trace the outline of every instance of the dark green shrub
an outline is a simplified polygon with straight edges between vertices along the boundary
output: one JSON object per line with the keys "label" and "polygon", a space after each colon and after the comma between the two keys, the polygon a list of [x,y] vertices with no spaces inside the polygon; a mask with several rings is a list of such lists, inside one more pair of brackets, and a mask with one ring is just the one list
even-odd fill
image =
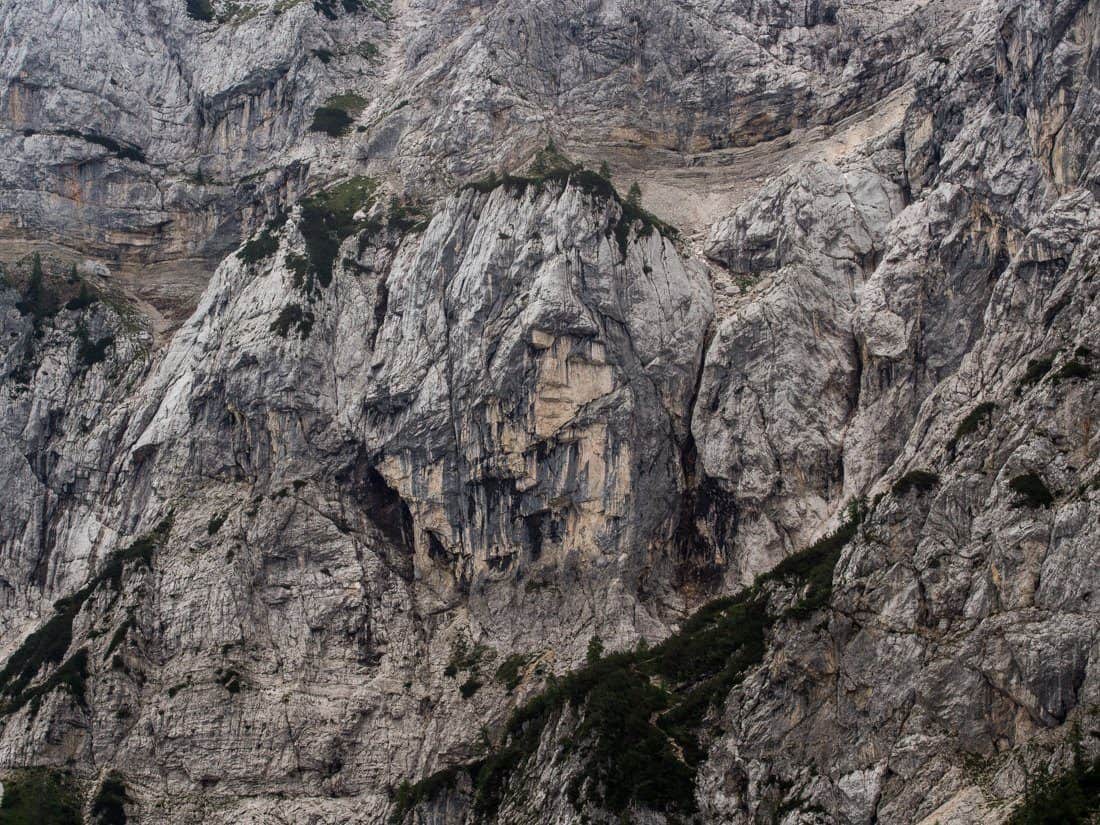
{"label": "dark green shrub", "polygon": [[29,684],[44,667],[61,663],[72,641],[72,623],[87,597],[61,600],[56,613],[39,628],[30,634],[9,658],[0,674],[0,693],[7,699],[5,710],[10,712],[14,705],[23,706],[22,697]]}
{"label": "dark green shrub", "polygon": [[1019,384],[1020,389],[1038,383],[1050,370],[1053,364],[1053,356],[1049,356],[1038,359],[1033,359],[1029,360],[1024,374],[1021,378]]}
{"label": "dark green shrub", "polygon": [[1071,359],[1064,363],[1060,369],[1052,376],[1052,381],[1058,383],[1067,380],[1071,380],[1078,379],[1082,380],[1090,377],[1092,373],[1092,368],[1088,365],[1076,359]]}
{"label": "dark green shrub", "polygon": [[1014,507],[1049,507],[1054,501],[1053,495],[1041,477],[1032,471],[1017,476],[1010,480],[1009,487],[1020,496]]}
{"label": "dark green shrub", "polygon": [[59,305],[59,301],[56,295],[45,282],[41,259],[38,253],[34,253],[31,271],[21,299],[15,306],[23,316],[30,315],[36,330],[42,322],[56,313]]}
{"label": "dark green shrub", "polygon": [[313,9],[330,20],[335,20],[338,16],[337,11],[340,9],[347,13],[354,13],[369,9],[370,5],[364,0],[313,0]]}
{"label": "dark green shrub", "polygon": [[186,5],[187,13],[191,18],[202,21],[208,22],[213,20],[214,13],[211,0],[186,0]]}
{"label": "dark green shrub", "polygon": [[71,775],[60,770],[48,768],[30,768],[7,773],[3,779],[3,799],[0,803],[0,822],[4,825],[82,825],[81,806],[77,786]]}
{"label": "dark green shrub", "polygon": [[948,444],[949,451],[954,452],[958,442],[977,431],[981,425],[990,419],[997,406],[994,402],[983,402],[975,407],[958,425],[953,437]]}
{"label": "dark green shrub", "polygon": [[483,685],[483,683],[475,677],[471,677],[459,687],[459,691],[463,698],[465,699],[472,698]]}
{"label": "dark green shrub", "polygon": [[268,228],[264,228],[261,232],[242,246],[238,251],[238,257],[247,264],[257,263],[273,255],[278,250],[278,239]]}
{"label": "dark green shrub", "polygon": [[90,367],[102,362],[106,359],[107,350],[116,343],[114,337],[108,335],[93,342],[88,336],[87,330],[81,322],[76,329],[77,345],[77,350],[76,354],[78,363],[85,367]]}
{"label": "dark green shrub", "polygon": [[332,96],[327,99],[324,104],[315,110],[309,131],[322,132],[332,137],[339,137],[345,135],[353,124],[359,113],[366,107],[367,101],[358,95],[350,94]]}
{"label": "dark green shrub", "polygon": [[510,692],[516,688],[522,680],[522,671],[530,660],[530,656],[520,653],[516,653],[508,656],[498,667],[495,673],[496,680],[504,686]]}
{"label": "dark green shrub", "polygon": [[940,480],[938,474],[925,470],[917,469],[908,472],[897,480],[892,487],[892,493],[896,496],[903,496],[910,491],[926,492],[936,488]]}
{"label": "dark green shrub", "polygon": [[208,522],[207,529],[208,535],[214,536],[220,529],[228,517],[227,513],[223,514],[216,514],[212,516]]}
{"label": "dark green shrub", "polygon": [[541,190],[552,184],[563,186],[572,185],[595,198],[615,202],[619,207],[619,217],[608,224],[607,235],[615,238],[621,254],[624,258],[632,230],[638,237],[648,237],[655,230],[667,238],[678,237],[677,230],[643,209],[640,204],[640,188],[636,193],[633,188],[626,199],[621,198],[607,176],[591,170],[571,161],[550,143],[537,153],[526,176],[491,173],[485,178],[465,185],[479,192],[486,193],[502,186],[515,194],[521,194],[529,187]]}
{"label": "dark green shrub", "polygon": [[445,791],[454,788],[460,773],[469,771],[469,766],[462,765],[445,768],[414,784],[402,781],[395,793],[394,808],[390,816],[390,822],[396,825],[402,821],[407,813],[423,801],[433,799]]}
{"label": "dark green shrub", "polygon": [[270,326],[270,330],[286,338],[291,327],[295,327],[302,339],[307,338],[311,331],[314,320],[313,312],[304,310],[297,304],[291,304],[284,307]]}
{"label": "dark green shrub", "polygon": [[102,583],[109,583],[115,592],[120,591],[122,578],[126,567],[132,564],[136,567],[152,569],[152,560],[156,550],[164,546],[170,534],[172,526],[172,515],[165,517],[150,533],[141,536],[128,546],[111,554],[98,576],[91,583],[97,586]]}
{"label": "dark green shrub", "polygon": [[66,309],[73,311],[79,311],[89,307],[98,302],[98,296],[91,292],[86,283],[81,283],[80,289],[78,295],[68,301],[65,305]]}
{"label": "dark green shrub", "polygon": [[339,137],[345,135],[354,123],[354,119],[344,110],[336,107],[320,106],[314,112],[309,131],[322,132],[332,137]]}
{"label": "dark green shrub", "polygon": [[387,227],[403,233],[413,231],[421,231],[426,228],[429,222],[429,216],[426,209],[419,203],[402,203],[394,196],[390,202],[387,218]]}
{"label": "dark green shrub", "polygon": [[236,694],[241,691],[242,683],[240,673],[233,669],[225,669],[217,668],[216,673],[217,680],[230,694]]}
{"label": "dark green shrub", "polygon": [[1028,777],[1027,786],[1024,798],[1011,813],[1006,825],[1075,825],[1095,822],[1096,813],[1100,806],[1100,760],[1087,763],[1079,757],[1071,769],[1056,777],[1044,775]]}
{"label": "dark green shrub", "polygon": [[61,662],[71,643],[73,621],[93,592],[107,582],[118,592],[125,566],[134,561],[149,567],[154,550],[166,541],[171,528],[171,518],[167,517],[152,532],[140,538],[127,548],[111,554],[101,571],[77,592],[56,602],[54,615],[38,629],[30,634],[11,655],[0,673],[0,696],[4,697],[4,711],[10,713],[33,701],[36,708],[38,699],[58,687],[67,688],[78,700],[83,701],[87,654],[83,649],[73,655],[41,684],[32,688],[27,687],[43,668]]}
{"label": "dark green shrub", "polygon": [[367,208],[372,204],[378,184],[371,178],[360,176],[348,180],[303,200],[299,228],[305,240],[306,252],[309,268],[302,285],[307,294],[311,293],[314,285],[313,276],[322,288],[327,288],[331,282],[334,264],[342,241],[355,232],[373,226],[367,221],[357,221],[354,217],[359,210]]}

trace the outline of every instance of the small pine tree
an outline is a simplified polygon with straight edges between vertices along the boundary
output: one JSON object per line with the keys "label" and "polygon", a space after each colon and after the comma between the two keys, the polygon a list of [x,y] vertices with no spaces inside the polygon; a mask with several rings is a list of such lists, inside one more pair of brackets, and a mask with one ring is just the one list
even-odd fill
{"label": "small pine tree", "polygon": [[75,284],[79,282],[79,277],[77,273],[76,263],[72,263],[70,267],[68,278],[68,283]]}
{"label": "small pine tree", "polygon": [[79,294],[74,298],[67,302],[66,308],[70,310],[76,311],[84,309],[94,304],[98,299],[89,289],[86,283],[81,283]]}
{"label": "small pine tree", "polygon": [[601,162],[598,173],[600,177],[606,180],[611,180],[611,171],[609,166],[606,160]]}
{"label": "small pine tree", "polygon": [[604,646],[599,636],[593,635],[589,642],[586,655],[586,660],[589,665],[597,663],[603,655],[604,650]]}
{"label": "small pine tree", "polygon": [[633,207],[640,207],[641,203],[642,193],[639,185],[637,181],[634,181],[629,190],[626,200],[627,204]]}
{"label": "small pine tree", "polygon": [[553,159],[556,153],[553,142],[551,140],[545,148],[537,152],[531,166],[531,172],[536,176],[540,177],[548,174],[553,168]]}
{"label": "small pine tree", "polygon": [[16,306],[22,314],[33,316],[35,325],[56,311],[56,300],[54,295],[49,291],[44,283],[44,275],[40,255],[36,252],[33,257],[31,273],[24,291],[22,300]]}

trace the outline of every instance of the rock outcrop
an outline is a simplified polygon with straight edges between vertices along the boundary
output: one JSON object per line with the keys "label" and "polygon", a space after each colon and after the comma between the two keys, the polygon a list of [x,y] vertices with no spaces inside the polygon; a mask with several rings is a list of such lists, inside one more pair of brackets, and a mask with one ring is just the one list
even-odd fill
{"label": "rock outcrop", "polygon": [[93,821],[111,809],[131,822],[677,822],[1005,822],[1038,771],[1057,773],[1096,755],[1097,623],[1094,551],[1100,541],[1098,262],[1100,6],[1093,0],[681,4],[267,2],[31,3],[0,9],[0,189],[0,473],[9,491],[0,510],[0,755],[7,806],[46,792]]}

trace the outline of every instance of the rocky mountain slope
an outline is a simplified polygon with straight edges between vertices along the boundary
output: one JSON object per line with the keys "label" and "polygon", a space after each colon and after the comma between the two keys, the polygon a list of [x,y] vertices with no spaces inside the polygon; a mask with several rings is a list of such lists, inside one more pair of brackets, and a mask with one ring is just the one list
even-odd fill
{"label": "rocky mountain slope", "polygon": [[1097,785],[1097,547],[1100,536],[1098,405],[1100,250],[1100,4],[1087,0],[621,2],[222,0],[33,1],[0,5],[0,262],[0,465],[8,492],[0,511],[0,820],[159,823],[746,822],[812,823],[1023,822],[1036,811],[1067,819]]}

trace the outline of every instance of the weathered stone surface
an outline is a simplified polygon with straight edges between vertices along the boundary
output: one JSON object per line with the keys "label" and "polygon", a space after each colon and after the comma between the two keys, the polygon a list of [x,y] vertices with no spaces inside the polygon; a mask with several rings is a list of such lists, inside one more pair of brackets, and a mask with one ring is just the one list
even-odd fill
{"label": "weathered stone surface", "polygon": [[[0,261],[0,654],[0,766],[66,766],[91,787],[111,769],[125,777],[130,822],[385,822],[402,798],[399,786],[495,753],[511,711],[583,661],[594,635],[612,652],[667,638],[706,599],[737,592],[836,525],[848,501],[866,498],[866,517],[838,557],[829,597],[807,612],[790,589],[769,589],[764,651],[705,715],[694,788],[699,822],[1002,822],[1036,766],[1064,767],[1077,729],[1091,754],[1098,687],[1095,547],[1100,539],[1097,262],[1100,258],[1096,2],[1009,0],[890,2],[489,3],[214,2],[209,22],[188,17],[186,2],[29,1],[0,9]],[[584,705],[564,703],[502,786],[495,822],[615,821],[574,790],[584,768]],[[399,810],[408,822],[481,822],[479,779],[463,770]],[[638,177],[643,199],[621,199],[603,177],[531,155],[550,139],[593,167],[605,158],[621,191]],[[349,115],[342,135],[310,130],[325,101]],[[673,822],[675,815],[634,806],[636,822]],[[495,169],[529,176],[457,185]]]}

